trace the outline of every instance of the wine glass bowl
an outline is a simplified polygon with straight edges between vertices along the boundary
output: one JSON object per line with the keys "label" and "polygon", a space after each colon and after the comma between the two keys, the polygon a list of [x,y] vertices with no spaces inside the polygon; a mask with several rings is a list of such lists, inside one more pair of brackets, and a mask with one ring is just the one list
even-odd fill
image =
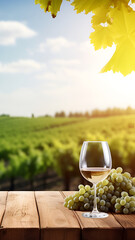
{"label": "wine glass bowl", "polygon": [[88,181],[92,183],[93,183],[94,191],[94,204],[93,211],[90,213],[84,213],[83,215],[84,217],[97,218],[103,218],[108,216],[108,214],[106,213],[102,213],[97,210],[96,193],[96,184],[99,182],[103,180],[107,177],[111,170],[112,164],[112,162],[110,150],[107,142],[103,141],[85,141],[82,146],[80,157],[79,165],[80,171],[83,177]]}

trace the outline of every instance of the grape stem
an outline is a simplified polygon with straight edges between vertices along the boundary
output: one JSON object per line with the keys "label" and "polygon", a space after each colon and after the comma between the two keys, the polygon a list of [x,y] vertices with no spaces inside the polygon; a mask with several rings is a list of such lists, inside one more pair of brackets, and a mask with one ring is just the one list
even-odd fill
{"label": "grape stem", "polygon": [[100,212],[98,210],[97,207],[96,192],[96,185],[97,184],[93,183],[94,191],[94,204],[93,208],[92,213],[96,214]]}

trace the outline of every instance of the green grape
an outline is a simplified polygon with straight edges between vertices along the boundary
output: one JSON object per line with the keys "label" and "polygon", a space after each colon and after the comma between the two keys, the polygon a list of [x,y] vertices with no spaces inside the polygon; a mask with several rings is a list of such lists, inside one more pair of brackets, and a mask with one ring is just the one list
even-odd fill
{"label": "green grape", "polygon": [[73,198],[74,202],[79,202],[79,198],[77,197],[75,197]]}
{"label": "green grape", "polygon": [[121,196],[124,197],[128,196],[128,193],[124,191],[122,193],[121,191]]}
{"label": "green grape", "polygon": [[114,184],[118,187],[120,187],[121,183],[117,182]]}
{"label": "green grape", "polygon": [[84,207],[86,210],[90,208],[90,204],[89,203],[85,203],[84,206]]}
{"label": "green grape", "polygon": [[127,196],[123,199],[127,202],[130,202],[130,198],[131,197]]}
{"label": "green grape", "polygon": [[123,175],[123,180],[126,184],[128,181],[128,179],[124,176]]}
{"label": "green grape", "polygon": [[94,196],[92,195],[90,195],[89,198],[89,200],[94,200]]}
{"label": "green grape", "polygon": [[91,190],[90,190],[86,192],[89,193],[87,194],[91,195]]}
{"label": "green grape", "polygon": [[102,185],[105,186],[110,182],[106,179],[105,178],[102,182]]}
{"label": "green grape", "polygon": [[129,202],[130,207],[135,207],[135,201],[130,201],[130,204]]}
{"label": "green grape", "polygon": [[117,173],[113,173],[111,176],[111,179],[115,180],[117,176]]}
{"label": "green grape", "polygon": [[123,180],[123,183],[122,181],[120,185],[122,189],[125,189],[126,188],[126,184]]}
{"label": "green grape", "polygon": [[116,180],[119,184],[120,183],[123,181],[123,177],[122,176],[118,176],[117,178],[116,176]]}
{"label": "green grape", "polygon": [[102,197],[103,200],[106,200],[107,198],[105,194],[103,194]]}
{"label": "green grape", "polygon": [[135,195],[135,188],[131,188],[129,191],[130,196],[131,195]]}
{"label": "green grape", "polygon": [[69,206],[71,206],[75,203],[74,202],[73,200],[69,200],[68,203]]}
{"label": "green grape", "polygon": [[104,190],[105,189],[101,188],[97,191],[102,195],[104,192]]}
{"label": "green grape", "polygon": [[100,200],[100,205],[103,206],[105,205],[105,200]]}
{"label": "green grape", "polygon": [[121,193],[122,191],[123,190],[119,187],[117,187],[116,190],[117,191]]}
{"label": "green grape", "polygon": [[[122,169],[120,166],[119,168],[111,170],[110,174],[106,179],[101,182],[100,181],[97,185],[97,195],[96,199],[99,211],[107,212],[110,210],[109,209],[116,212],[117,213],[121,213],[126,214],[135,212],[135,177],[131,179],[131,176],[129,172],[122,173]],[[85,185],[80,184],[78,187],[79,188],[78,192],[76,192],[72,195],[69,196],[65,198],[64,202],[64,206],[71,210],[82,210],[80,211],[88,210],[92,210],[93,208],[94,193],[94,189],[92,188],[88,185],[83,186]]]}
{"label": "green grape", "polygon": [[91,190],[91,194],[94,195],[94,190]]}
{"label": "green grape", "polygon": [[106,203],[106,207],[110,208],[111,207],[111,203],[107,201]]}
{"label": "green grape", "polygon": [[124,176],[127,178],[130,178],[131,177],[130,173],[126,172],[124,172],[123,175]]}
{"label": "green grape", "polygon": [[120,203],[123,207],[126,203],[126,202],[123,198],[120,202]]}
{"label": "green grape", "polygon": [[121,208],[121,204],[120,203],[116,203],[115,206],[115,208],[119,210]]}
{"label": "green grape", "polygon": [[83,188],[82,188],[79,190],[79,194],[84,194],[85,193],[85,189]]}
{"label": "green grape", "polygon": [[130,213],[135,212],[135,207],[130,207],[129,210]]}
{"label": "green grape", "polygon": [[123,169],[121,167],[117,167],[116,169],[117,173],[122,173]]}
{"label": "green grape", "polygon": [[120,209],[115,209],[115,213],[121,213]]}
{"label": "green grape", "polygon": [[84,197],[82,196],[80,196],[79,199],[79,201],[83,202],[84,201]]}
{"label": "green grape", "polygon": [[133,185],[135,186],[135,177],[133,177],[132,180]]}
{"label": "green grape", "polygon": [[67,207],[68,203],[66,202],[64,202],[64,207]]}
{"label": "green grape", "polygon": [[108,187],[106,186],[104,186],[103,189],[106,193],[108,191]]}
{"label": "green grape", "polygon": [[131,201],[135,201],[135,197],[133,196],[131,197],[130,198]]}
{"label": "green grape", "polygon": [[120,203],[121,199],[122,198],[117,198],[116,201],[116,203]]}
{"label": "green grape", "polygon": [[88,198],[89,196],[89,195],[86,191],[84,194],[84,197]]}
{"label": "green grape", "polygon": [[66,203],[67,202],[71,199],[73,198],[70,196],[69,196],[65,198]]}
{"label": "green grape", "polygon": [[109,188],[109,190],[113,191],[114,190],[114,186],[112,185],[110,185]]}
{"label": "green grape", "polygon": [[111,169],[110,175],[111,174],[116,173],[116,169]]}
{"label": "green grape", "polygon": [[130,203],[126,203],[124,207],[127,208],[131,207],[130,206]]}
{"label": "green grape", "polygon": [[128,208],[125,207],[123,210],[124,215],[125,214],[128,214],[129,212]]}
{"label": "green grape", "polygon": [[78,204],[76,203],[74,203],[72,207],[74,211],[75,210],[78,210]]}
{"label": "green grape", "polygon": [[73,206],[69,206],[69,209],[72,210],[73,210]]}
{"label": "green grape", "polygon": [[105,210],[105,206],[100,206],[100,210],[104,212]]}
{"label": "green grape", "polygon": [[80,184],[78,187],[79,189],[84,188],[84,185]]}
{"label": "green grape", "polygon": [[84,203],[89,203],[89,199],[88,198],[84,198]]}
{"label": "green grape", "polygon": [[96,198],[97,203],[99,203],[100,199],[101,198],[97,197]]}
{"label": "green grape", "polygon": [[116,203],[116,199],[112,197],[111,202],[113,205]]}
{"label": "green grape", "polygon": [[117,191],[116,192],[115,190],[114,195],[118,197],[120,196],[120,193]]}
{"label": "green grape", "polygon": [[85,185],[85,190],[88,191],[90,190],[90,186],[89,185]]}
{"label": "green grape", "polygon": [[128,190],[132,188],[132,185],[129,181],[126,185],[126,187]]}
{"label": "green grape", "polygon": [[111,193],[107,193],[107,198],[110,199],[112,198],[112,194]]}
{"label": "green grape", "polygon": [[75,197],[79,197],[79,195],[80,197],[79,192],[74,192],[76,193],[72,195]]}

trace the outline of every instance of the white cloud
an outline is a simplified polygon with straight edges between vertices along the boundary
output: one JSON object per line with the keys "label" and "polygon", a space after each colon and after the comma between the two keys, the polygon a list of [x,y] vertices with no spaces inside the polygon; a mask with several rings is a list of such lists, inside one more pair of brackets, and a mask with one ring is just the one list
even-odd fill
{"label": "white cloud", "polygon": [[39,52],[45,52],[48,48],[52,51],[50,52],[56,53],[60,52],[63,48],[68,48],[72,47],[76,45],[74,42],[70,41],[63,37],[58,37],[56,38],[47,38],[43,44],[42,42],[39,46]]}
{"label": "white cloud", "polygon": [[0,21],[0,45],[13,45],[15,44],[17,39],[22,38],[27,38],[34,37],[37,33],[28,27],[24,24],[20,22],[16,21]]}
{"label": "white cloud", "polygon": [[43,67],[43,70],[46,66],[45,64],[41,63],[40,63],[31,59],[26,59],[22,60],[19,60],[15,62],[8,63],[2,64],[4,63],[0,63],[0,73],[29,73],[37,71],[40,71]]}

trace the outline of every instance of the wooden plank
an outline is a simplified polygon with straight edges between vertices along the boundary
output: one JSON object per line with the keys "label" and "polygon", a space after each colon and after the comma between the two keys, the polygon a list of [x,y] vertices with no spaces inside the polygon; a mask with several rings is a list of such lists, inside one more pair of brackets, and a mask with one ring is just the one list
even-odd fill
{"label": "wooden plank", "polygon": [[123,215],[119,214],[114,214],[115,219],[121,224],[124,229],[124,238],[122,239],[127,240],[135,240],[135,214],[126,215],[122,214]]}
{"label": "wooden plank", "polygon": [[36,199],[40,218],[41,234],[41,240],[70,240],[80,240],[80,227],[77,219],[72,211],[68,211],[63,205],[64,200],[61,193],[56,191],[50,191],[52,192],[47,191],[49,192],[35,192]]}
{"label": "wooden plank", "polygon": [[5,210],[6,203],[7,193],[6,191],[1,191],[0,194],[0,226],[1,228],[1,224],[2,220]]}
{"label": "wooden plank", "polygon": [[[97,240],[112,240],[116,239],[123,240],[123,229],[122,227],[114,217],[112,214],[108,214],[110,215],[106,218],[100,219],[96,219],[84,218],[81,211],[75,211],[75,213],[80,223],[82,231],[82,240],[90,240],[88,239]],[[73,192],[63,192],[64,195],[67,196],[71,194],[73,194]]]}
{"label": "wooden plank", "polygon": [[39,240],[39,220],[36,205],[34,194],[34,192],[10,192],[8,193],[6,209],[2,222],[2,227],[0,230],[0,239],[5,240]]}

